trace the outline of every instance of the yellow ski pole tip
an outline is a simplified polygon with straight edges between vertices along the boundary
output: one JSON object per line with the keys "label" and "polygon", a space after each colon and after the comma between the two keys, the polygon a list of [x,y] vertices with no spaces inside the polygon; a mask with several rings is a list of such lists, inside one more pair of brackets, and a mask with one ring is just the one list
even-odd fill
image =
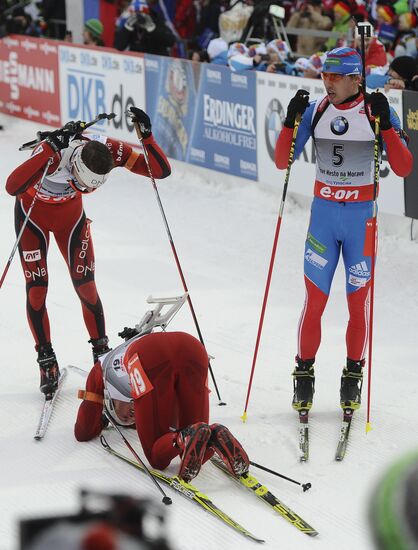
{"label": "yellow ski pole tip", "polygon": [[369,422],[367,422],[366,425],[366,434],[370,432],[372,429],[371,423]]}
{"label": "yellow ski pole tip", "polygon": [[241,417],[241,421],[242,419],[243,423],[246,423],[247,419],[247,413],[245,410],[242,416]]}

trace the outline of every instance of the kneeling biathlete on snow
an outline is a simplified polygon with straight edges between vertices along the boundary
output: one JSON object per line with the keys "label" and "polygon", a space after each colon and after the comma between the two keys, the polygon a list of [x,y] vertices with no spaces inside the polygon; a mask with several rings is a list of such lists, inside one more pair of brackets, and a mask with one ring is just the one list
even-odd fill
{"label": "kneeling biathlete on snow", "polygon": [[188,482],[198,474],[203,464],[216,452],[232,474],[238,476],[247,473],[249,466],[249,459],[244,449],[227,428],[220,424],[209,424],[209,391],[207,386],[208,366],[208,356],[202,344],[194,337],[183,332],[167,332],[151,333],[153,323],[146,322],[146,329],[126,329],[120,334],[126,341],[98,359],[88,377],[85,391],[80,391],[78,396],[84,400],[79,409],[75,429],[75,436],[78,441],[88,441],[100,435],[108,423],[102,412],[109,414],[115,423],[121,426],[136,428],[144,452],[152,468],[164,470],[176,456],[180,456],[179,477]]}

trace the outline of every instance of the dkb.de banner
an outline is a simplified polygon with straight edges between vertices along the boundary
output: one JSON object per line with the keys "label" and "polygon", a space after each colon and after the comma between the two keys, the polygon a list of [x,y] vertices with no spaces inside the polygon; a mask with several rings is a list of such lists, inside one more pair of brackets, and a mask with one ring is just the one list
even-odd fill
{"label": "dkb.de banner", "polygon": [[249,71],[237,73],[232,71],[228,68],[209,64],[203,64],[201,74],[199,91],[192,133],[192,138],[187,158],[188,162],[231,174],[257,180],[256,139],[255,73]]}
{"label": "dkb.de banner", "polygon": [[408,134],[410,139],[409,144],[409,148],[413,155],[414,159],[414,165],[412,173],[404,180],[405,204],[405,215],[414,219],[418,219],[418,160],[418,109],[417,92],[413,91],[403,91],[403,112],[404,118],[403,123],[403,127]]}
{"label": "dkb.de banner", "polygon": [[168,156],[179,160],[186,161],[190,143],[191,131],[194,117],[200,69],[201,64],[192,63],[184,60],[149,55],[145,55],[146,93],[146,109],[151,119],[153,132],[156,140]]}
{"label": "dkb.de banner", "polygon": [[97,114],[105,112],[109,113],[114,112],[116,116],[111,120],[103,120],[92,127],[103,134],[132,143],[137,143],[137,136],[132,122],[126,112],[130,106],[145,107],[145,88],[144,59],[138,54],[134,55],[125,53],[121,54],[104,48],[98,49],[62,44],[59,47],[61,116],[63,121],[74,120],[90,121],[95,118]]}

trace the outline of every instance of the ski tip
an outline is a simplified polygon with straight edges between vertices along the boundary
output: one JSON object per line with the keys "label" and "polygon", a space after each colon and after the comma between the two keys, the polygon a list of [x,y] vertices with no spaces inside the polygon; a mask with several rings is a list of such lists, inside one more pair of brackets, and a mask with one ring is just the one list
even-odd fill
{"label": "ski tip", "polygon": [[366,425],[366,434],[367,434],[372,430],[372,426],[370,422],[367,422]]}
{"label": "ski tip", "polygon": [[245,410],[241,417],[242,422],[245,423],[246,423],[247,419],[247,413]]}

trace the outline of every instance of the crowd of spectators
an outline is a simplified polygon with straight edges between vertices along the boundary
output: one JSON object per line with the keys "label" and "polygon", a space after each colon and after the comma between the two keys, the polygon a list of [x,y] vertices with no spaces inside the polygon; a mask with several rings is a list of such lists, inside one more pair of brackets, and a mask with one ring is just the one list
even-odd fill
{"label": "crowd of spectators", "polygon": [[[361,47],[355,24],[367,21],[373,26],[372,37],[366,40],[367,86],[374,87],[418,89],[418,28],[417,24],[418,0],[132,0],[106,0],[115,5],[117,17],[112,30],[112,46],[121,51],[126,50],[179,57],[187,57],[195,62],[209,62],[229,66],[233,71],[255,70],[316,78],[320,77],[325,52],[337,46]],[[44,0],[37,2],[26,0],[0,0],[1,17],[0,28],[3,33],[15,33],[71,40],[71,32],[65,26],[65,0]],[[84,44],[103,46],[104,23],[96,19],[90,19],[85,22],[83,37]],[[270,8],[272,4],[283,8],[280,18],[272,14]]]}

